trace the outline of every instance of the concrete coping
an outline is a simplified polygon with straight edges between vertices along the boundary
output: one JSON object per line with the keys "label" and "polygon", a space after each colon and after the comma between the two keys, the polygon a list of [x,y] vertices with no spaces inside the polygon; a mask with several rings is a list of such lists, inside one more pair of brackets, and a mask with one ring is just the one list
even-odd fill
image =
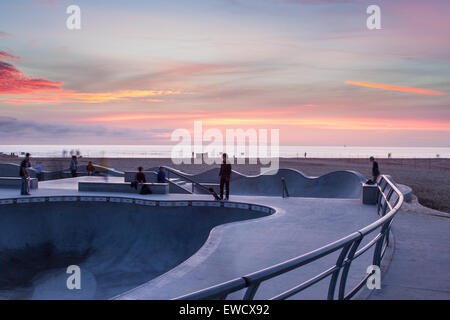
{"label": "concrete coping", "polygon": [[189,206],[196,207],[219,207],[239,209],[262,212],[272,214],[276,212],[276,210],[267,206],[248,203],[226,201],[188,200],[147,200],[140,198],[117,196],[118,197],[110,196],[48,196],[42,197],[23,197],[3,199],[0,200],[0,205],[6,205],[49,202],[49,203],[60,202],[102,202],[123,203],[140,205],[152,207],[185,207]]}
{"label": "concrete coping", "polygon": [[127,182],[83,182],[79,181],[78,184],[78,191],[103,192],[118,192],[133,193],[140,192],[144,186],[148,186],[151,192],[157,194],[165,194],[169,193],[169,183],[156,183],[152,182],[148,183],[138,183],[134,189],[131,183]]}

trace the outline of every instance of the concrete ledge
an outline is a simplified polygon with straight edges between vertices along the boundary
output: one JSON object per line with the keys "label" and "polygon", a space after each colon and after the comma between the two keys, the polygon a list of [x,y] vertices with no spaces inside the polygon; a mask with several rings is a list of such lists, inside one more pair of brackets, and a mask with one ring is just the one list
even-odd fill
{"label": "concrete ledge", "polygon": [[[22,179],[19,177],[0,177],[0,188],[21,188]],[[31,178],[30,181],[30,188],[33,189],[37,189],[38,187],[38,180],[35,178]]]}
{"label": "concrete ledge", "polygon": [[[156,183],[157,181],[157,174],[153,171],[143,171],[145,175],[146,179],[147,182],[152,183]],[[128,171],[124,173],[124,181],[127,182],[131,182],[136,180],[136,177],[137,171]]]}
{"label": "concrete ledge", "polygon": [[362,203],[364,204],[375,205],[377,202],[379,192],[378,185],[376,184],[363,184],[362,187],[363,192],[362,193]]}
{"label": "concrete ledge", "polygon": [[139,193],[144,185],[148,186],[153,194],[169,194],[169,187],[168,183],[144,183],[138,184],[137,190],[131,187],[131,183],[125,183],[127,182],[119,183],[95,182],[78,182],[78,191],[99,192],[109,192],[132,193]]}

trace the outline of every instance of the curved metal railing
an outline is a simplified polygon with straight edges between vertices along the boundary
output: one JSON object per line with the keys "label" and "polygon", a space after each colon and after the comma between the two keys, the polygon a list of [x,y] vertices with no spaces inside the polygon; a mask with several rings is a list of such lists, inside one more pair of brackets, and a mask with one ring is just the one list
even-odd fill
{"label": "curved metal railing", "polygon": [[[360,290],[375,271],[366,275],[352,290],[346,291],[347,279],[351,264],[356,259],[371,248],[375,247],[371,263],[379,267],[389,244],[389,234],[393,219],[403,202],[403,194],[394,183],[390,176],[383,175],[378,178],[378,191],[377,212],[381,217],[371,224],[336,241],[305,254],[259,271],[177,298],[178,299],[226,299],[229,294],[246,288],[243,300],[252,300],[255,296],[261,283],[268,280],[313,262],[332,253],[339,252],[336,263],[324,271],[305,281],[271,298],[275,300],[286,299],[331,276],[328,288],[327,299],[334,300],[337,290],[337,299],[350,299]],[[377,230],[376,236],[363,246],[359,248],[363,238]]]}

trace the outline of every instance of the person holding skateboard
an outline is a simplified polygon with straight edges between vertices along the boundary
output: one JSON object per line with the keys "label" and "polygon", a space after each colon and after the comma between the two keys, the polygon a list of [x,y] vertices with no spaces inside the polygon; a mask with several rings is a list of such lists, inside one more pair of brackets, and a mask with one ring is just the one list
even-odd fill
{"label": "person holding skateboard", "polygon": [[220,181],[220,200],[223,200],[224,191],[224,187],[225,185],[226,192],[225,196],[225,200],[229,200],[229,189],[231,173],[231,164],[227,162],[227,155],[225,152],[222,156],[223,160],[223,162],[221,165],[219,173]]}

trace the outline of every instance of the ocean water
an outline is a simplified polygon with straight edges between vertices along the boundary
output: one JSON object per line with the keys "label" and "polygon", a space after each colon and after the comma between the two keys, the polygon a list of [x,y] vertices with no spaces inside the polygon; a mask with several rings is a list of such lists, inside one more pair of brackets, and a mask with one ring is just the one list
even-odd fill
{"label": "ocean water", "polygon": [[[31,153],[33,157],[59,157],[66,156],[77,153],[84,157],[131,158],[170,158],[172,154],[173,145],[0,145],[0,153],[9,154],[13,153],[20,156],[27,152]],[[371,147],[341,146],[279,146],[279,156],[287,158],[304,157],[306,152],[307,158],[366,158],[370,156],[374,156],[378,158],[387,158],[389,153],[392,158],[450,158],[450,147]],[[218,156],[218,154],[209,154],[209,156]],[[244,156],[244,154],[240,153],[235,156]],[[229,151],[229,155],[233,155]]]}

